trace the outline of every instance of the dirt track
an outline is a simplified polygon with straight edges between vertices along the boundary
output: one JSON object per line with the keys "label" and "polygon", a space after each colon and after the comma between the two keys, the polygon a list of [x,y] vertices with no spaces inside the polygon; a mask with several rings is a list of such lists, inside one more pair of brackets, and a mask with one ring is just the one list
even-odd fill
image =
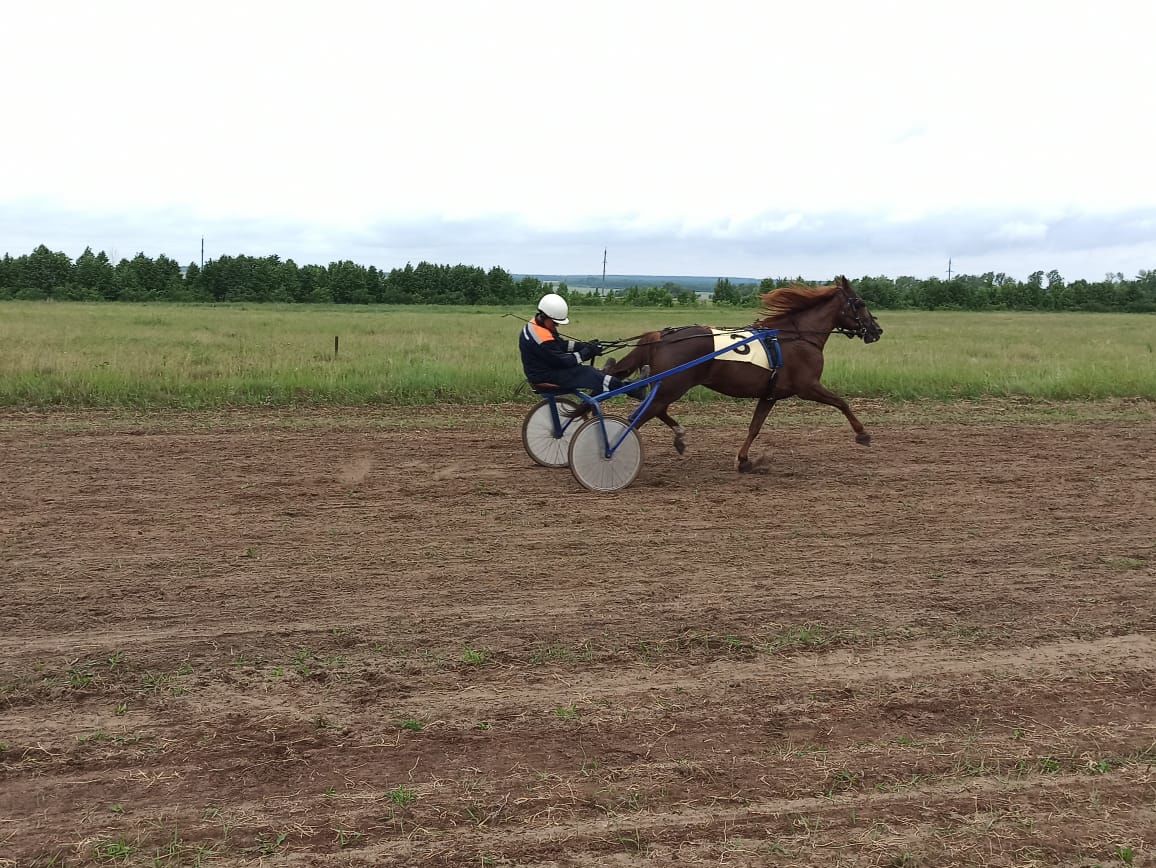
{"label": "dirt track", "polygon": [[1156,802],[1156,419],[1027,426],[872,424],[873,448],[859,449],[841,427],[767,427],[764,473],[738,477],[729,466],[746,424],[738,415],[692,429],[687,457],[679,459],[659,427],[645,430],[646,462],[636,485],[615,496],[584,493],[566,472],[536,468],[520,449],[517,417],[504,409],[463,416],[446,429],[415,417],[413,426],[291,424],[237,416],[138,426],[85,417],[0,416],[0,864],[237,864],[356,865],[859,864],[904,865],[1154,864]]}

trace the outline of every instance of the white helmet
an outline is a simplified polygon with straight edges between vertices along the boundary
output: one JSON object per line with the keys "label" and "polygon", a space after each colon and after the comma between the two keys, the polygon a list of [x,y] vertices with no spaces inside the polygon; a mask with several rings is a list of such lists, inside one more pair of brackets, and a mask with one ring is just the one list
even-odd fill
{"label": "white helmet", "polygon": [[553,293],[549,293],[541,298],[538,304],[538,311],[544,314],[560,325],[564,325],[568,323],[568,305],[565,299],[560,295]]}

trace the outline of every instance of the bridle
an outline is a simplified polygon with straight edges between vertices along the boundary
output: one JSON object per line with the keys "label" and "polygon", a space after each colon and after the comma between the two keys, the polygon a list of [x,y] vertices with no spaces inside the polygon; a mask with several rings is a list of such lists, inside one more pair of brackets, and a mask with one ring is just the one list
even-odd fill
{"label": "bridle", "polygon": [[849,338],[859,337],[865,340],[869,332],[869,323],[863,319],[863,314],[866,310],[866,304],[861,298],[853,294],[844,286],[840,286],[839,292],[844,297],[844,305],[841,313],[846,314],[855,320],[856,325],[854,329],[842,328],[836,328],[831,331],[845,335]]}

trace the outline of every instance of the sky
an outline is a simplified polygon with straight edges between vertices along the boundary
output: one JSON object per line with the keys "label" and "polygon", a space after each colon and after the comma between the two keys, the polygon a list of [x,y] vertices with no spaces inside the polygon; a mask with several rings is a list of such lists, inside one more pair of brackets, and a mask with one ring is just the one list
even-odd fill
{"label": "sky", "polygon": [[1151,0],[1020,0],[817,2],[465,0],[281,2],[45,2],[4,4],[0,58],[0,254],[23,255],[42,243],[75,257],[88,245],[115,258],[164,254],[188,264],[228,254],[277,255],[304,264],[348,260],[385,269],[421,262],[497,266],[519,274],[601,274],[631,274],[751,277],[918,276],[1003,272],[1018,278],[1056,268],[1068,280],[1156,269],[1156,3]]}

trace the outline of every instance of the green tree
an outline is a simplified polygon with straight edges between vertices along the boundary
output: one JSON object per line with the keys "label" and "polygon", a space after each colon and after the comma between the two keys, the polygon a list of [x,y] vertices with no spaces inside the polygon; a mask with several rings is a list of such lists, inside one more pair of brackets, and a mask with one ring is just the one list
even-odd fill
{"label": "green tree", "polygon": [[382,300],[386,303],[405,304],[414,302],[414,270],[412,264],[408,263],[403,269],[393,268],[385,279],[382,294]]}
{"label": "green tree", "polygon": [[205,287],[200,267],[194,262],[190,262],[186,269],[184,281],[184,300],[203,302],[213,300]]}
{"label": "green tree", "polygon": [[150,288],[155,297],[170,300],[188,300],[186,296],[186,288],[182,279],[179,263],[164,254],[159,254],[153,264],[152,275],[153,284]]}
{"label": "green tree", "polygon": [[715,304],[738,304],[740,300],[739,292],[733,287],[729,278],[720,278],[716,281],[713,293],[713,299]]}
{"label": "green tree", "polygon": [[241,277],[233,257],[225,255],[209,261],[205,265],[202,272],[202,283],[212,299],[219,302],[234,298],[241,292]]}
{"label": "green tree", "polygon": [[642,298],[644,304],[648,306],[665,307],[671,307],[674,303],[674,298],[666,285],[647,288],[643,294]]}
{"label": "green tree", "polygon": [[897,307],[904,308],[918,307],[919,281],[915,278],[911,276],[901,276],[896,278],[895,283],[895,288],[897,299]]}
{"label": "green tree", "polygon": [[372,295],[368,272],[366,268],[348,260],[345,260],[329,264],[328,273],[329,290],[335,303],[368,304]]}
{"label": "green tree", "polygon": [[383,301],[384,283],[385,276],[374,266],[370,266],[367,271],[367,277],[369,285],[370,299],[372,303],[379,303]]}
{"label": "green tree", "polygon": [[77,259],[75,265],[75,279],[78,286],[93,293],[98,297],[108,300],[115,300],[117,291],[115,271],[104,250],[95,255],[90,247],[86,247],[84,251]]}
{"label": "green tree", "polygon": [[[486,272],[487,296],[494,299],[499,303],[518,303],[523,302],[536,303],[540,295],[531,300],[530,296],[534,294],[534,289],[532,285],[524,282],[516,283],[510,273],[501,267],[493,266]],[[536,279],[531,279],[540,289],[541,283]]]}
{"label": "green tree", "polygon": [[1038,309],[1043,306],[1044,296],[1043,280],[1044,276],[1044,271],[1036,271],[1031,274],[1022,291],[1022,305],[1028,309]]}
{"label": "green tree", "polygon": [[73,266],[70,258],[64,252],[54,252],[41,243],[28,257],[23,272],[24,287],[30,290],[35,297],[50,298],[65,294],[65,289],[71,284],[73,275]]}
{"label": "green tree", "polygon": [[1141,270],[1138,275],[1136,281],[1138,296],[1136,309],[1149,312],[1156,311],[1156,270]]}
{"label": "green tree", "polygon": [[870,307],[879,308],[894,308],[899,307],[899,293],[893,280],[885,276],[873,277],[864,276],[858,280],[855,286],[858,293]]}
{"label": "green tree", "polygon": [[[546,288],[538,278],[526,276],[514,283],[511,275],[506,274],[507,279],[511,282],[510,301],[528,304],[536,304],[541,297],[546,292]],[[504,273],[503,269],[492,269],[490,273],[491,280],[495,270]]]}
{"label": "green tree", "polygon": [[1070,309],[1070,294],[1063,278],[1058,270],[1052,269],[1046,275],[1047,283],[1044,289],[1043,306],[1056,310]]}
{"label": "green tree", "polygon": [[158,282],[156,273],[155,262],[142,252],[138,252],[131,260],[123,260],[118,265],[118,271],[122,272],[126,279],[126,286],[132,287],[127,293],[123,288],[120,294],[121,300],[138,301],[149,300],[158,297],[156,290]]}
{"label": "green tree", "polygon": [[118,299],[124,301],[140,301],[146,298],[147,292],[140,278],[138,271],[133,265],[132,260],[122,259],[115,265],[115,278],[117,290],[116,294]]}
{"label": "green tree", "polygon": [[324,267],[313,264],[309,264],[301,267],[300,272],[302,287],[301,291],[304,299],[310,303],[333,303],[333,297],[329,288],[329,276],[327,271]]}
{"label": "green tree", "polygon": [[24,257],[17,259],[6,253],[0,261],[0,298],[11,298],[23,284]]}

